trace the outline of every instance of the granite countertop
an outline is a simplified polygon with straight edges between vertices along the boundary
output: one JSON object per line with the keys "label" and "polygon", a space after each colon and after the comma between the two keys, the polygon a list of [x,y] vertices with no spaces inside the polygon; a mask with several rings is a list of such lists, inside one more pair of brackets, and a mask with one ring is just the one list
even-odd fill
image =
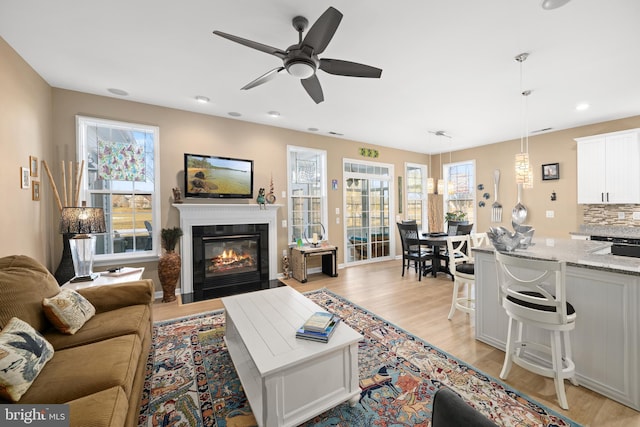
{"label": "granite countertop", "polygon": [[572,232],[569,234],[577,235],[614,237],[627,238],[640,238],[640,227],[607,226],[581,224],[578,232]]}
{"label": "granite countertop", "polygon": [[[516,249],[512,254],[533,259],[549,259],[566,261],[567,265],[608,271],[625,274],[640,275],[640,258],[610,255],[611,242],[583,240],[550,238],[539,237],[533,239],[532,244],[526,249]],[[493,253],[496,249],[490,245],[473,248],[474,252]]]}

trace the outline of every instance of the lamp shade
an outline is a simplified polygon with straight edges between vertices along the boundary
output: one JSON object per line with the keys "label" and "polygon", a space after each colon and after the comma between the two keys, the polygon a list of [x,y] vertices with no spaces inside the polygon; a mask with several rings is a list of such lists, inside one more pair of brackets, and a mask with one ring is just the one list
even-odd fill
{"label": "lamp shade", "polygon": [[106,226],[103,208],[81,207],[63,207],[60,221],[59,232],[63,234],[97,234],[106,232]]}
{"label": "lamp shade", "polygon": [[530,164],[529,157],[528,153],[518,153],[515,157],[515,162],[516,184],[522,184],[524,188],[533,188],[533,176]]}
{"label": "lamp shade", "polygon": [[430,194],[434,194],[435,190],[434,178],[430,177],[428,178],[427,179],[427,193]]}

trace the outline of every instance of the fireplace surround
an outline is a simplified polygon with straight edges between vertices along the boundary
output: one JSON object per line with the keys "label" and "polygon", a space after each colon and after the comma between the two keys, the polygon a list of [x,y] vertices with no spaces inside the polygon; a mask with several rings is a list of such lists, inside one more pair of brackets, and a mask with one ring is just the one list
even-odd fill
{"label": "fireplace surround", "polygon": [[[180,226],[183,232],[180,248],[182,263],[180,290],[183,303],[251,290],[249,283],[251,274],[255,280],[256,274],[260,276],[257,289],[274,286],[277,281],[278,264],[277,251],[277,211],[281,205],[267,205],[262,208],[256,204],[224,204],[202,203],[172,204],[180,213]],[[204,275],[204,268],[194,267],[199,251],[204,251],[202,239],[207,235],[208,243],[222,247],[251,246],[248,241],[254,239],[254,244],[261,245],[259,256],[260,260],[256,260],[260,265],[253,270],[240,271],[240,276],[230,280],[222,273],[215,279],[209,278],[209,285],[221,284],[224,289],[201,291],[194,283],[194,278]],[[246,282],[239,286],[235,281]]]}

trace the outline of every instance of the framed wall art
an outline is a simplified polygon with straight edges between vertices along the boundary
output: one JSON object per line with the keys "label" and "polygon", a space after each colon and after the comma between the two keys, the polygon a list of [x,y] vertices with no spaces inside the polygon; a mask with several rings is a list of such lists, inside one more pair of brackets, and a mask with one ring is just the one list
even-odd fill
{"label": "framed wall art", "polygon": [[39,170],[38,165],[38,158],[34,156],[30,156],[29,158],[30,162],[30,176],[35,178],[38,177]]}
{"label": "framed wall art", "polygon": [[542,167],[542,179],[545,180],[558,180],[559,178],[559,163],[552,163],[548,164],[543,164]]}
{"label": "framed wall art", "polygon": [[40,182],[38,181],[32,181],[32,200],[35,201],[40,201]]}
{"label": "framed wall art", "polygon": [[26,189],[30,188],[30,169],[27,167],[22,167],[20,168],[21,178],[21,187],[22,189]]}

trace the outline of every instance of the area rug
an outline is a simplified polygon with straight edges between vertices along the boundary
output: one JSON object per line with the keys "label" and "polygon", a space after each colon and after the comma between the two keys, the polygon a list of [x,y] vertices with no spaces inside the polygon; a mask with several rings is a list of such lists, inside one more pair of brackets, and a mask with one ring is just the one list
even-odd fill
{"label": "area rug", "polygon": [[[345,323],[364,336],[359,345],[359,367],[362,392],[358,403],[354,406],[344,403],[308,421],[304,426],[430,426],[432,397],[441,385],[449,386],[475,408],[500,426],[575,426],[579,425],[491,377],[370,312],[323,288],[305,295],[325,309],[339,315]],[[138,426],[204,426],[227,427],[254,426],[256,423],[224,342],[224,312],[218,311],[155,323],[153,331],[153,348],[147,364],[147,373]]]}

